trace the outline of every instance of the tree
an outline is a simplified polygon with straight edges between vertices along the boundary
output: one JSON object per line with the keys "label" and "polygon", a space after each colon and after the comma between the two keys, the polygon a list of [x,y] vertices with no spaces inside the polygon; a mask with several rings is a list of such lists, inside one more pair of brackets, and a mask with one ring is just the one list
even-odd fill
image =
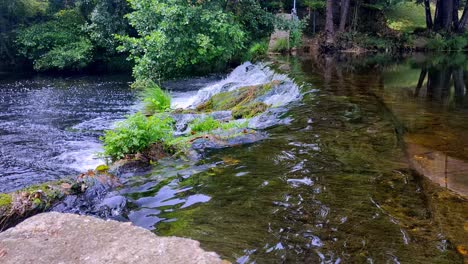
{"label": "tree", "polygon": [[427,29],[432,30],[433,28],[433,23],[431,9],[430,4],[430,0],[424,0],[425,11],[426,23]]}
{"label": "tree", "polygon": [[459,18],[460,0],[436,0],[436,7],[434,19],[432,19],[431,8],[431,0],[417,0],[418,3],[424,2],[426,21],[426,26],[428,30],[445,31],[451,31],[460,32],[464,31],[467,26],[468,22],[468,1],[465,1],[465,5],[463,14],[461,18]]}
{"label": "tree", "polygon": [[85,20],[77,10],[73,9],[71,10],[63,10],[57,13],[51,21],[35,24],[20,31],[17,37],[17,43],[21,54],[33,61],[35,70],[46,70],[55,69],[59,70],[70,69],[80,69],[85,67],[92,61],[93,55],[92,53],[93,47],[88,35],[82,30]]}
{"label": "tree", "polygon": [[341,0],[341,7],[340,18],[339,31],[341,32],[345,31],[346,24],[348,16],[350,3],[350,0]]}
{"label": "tree", "polygon": [[123,44],[118,50],[130,52],[130,58],[136,62],[133,72],[136,79],[150,79],[155,80],[211,70],[217,66],[223,65],[236,55],[244,46],[246,35],[233,17],[215,5],[206,5],[200,1],[189,3],[185,0],[130,0],[129,2],[134,11],[126,16],[139,35],[138,37],[124,36],[117,37]]}
{"label": "tree", "polygon": [[48,1],[32,0],[2,0],[0,3],[0,58],[3,61],[13,62],[15,59],[14,43],[15,33],[17,28],[25,23],[30,19],[32,19],[45,13],[48,7]]}
{"label": "tree", "polygon": [[334,22],[333,13],[333,9],[334,5],[333,0],[327,0],[326,5],[326,23],[325,27],[326,37],[326,43],[329,45],[334,44],[335,38]]}
{"label": "tree", "polygon": [[463,32],[468,25],[468,1],[466,1],[465,4],[464,10],[461,18],[459,23],[459,27],[458,30]]}
{"label": "tree", "polygon": [[86,31],[89,32],[90,37],[97,47],[103,50],[109,56],[115,55],[116,51],[116,48],[119,44],[114,36],[115,34],[124,35],[128,33],[130,29],[128,23],[124,18],[125,15],[131,11],[126,0],[100,0],[96,4],[89,15],[89,21],[86,26]]}
{"label": "tree", "polygon": [[316,31],[316,26],[317,10],[321,10],[325,9],[326,5],[325,0],[304,0],[304,5],[308,8],[309,14],[309,18],[311,19],[312,23],[312,31],[315,35]]}

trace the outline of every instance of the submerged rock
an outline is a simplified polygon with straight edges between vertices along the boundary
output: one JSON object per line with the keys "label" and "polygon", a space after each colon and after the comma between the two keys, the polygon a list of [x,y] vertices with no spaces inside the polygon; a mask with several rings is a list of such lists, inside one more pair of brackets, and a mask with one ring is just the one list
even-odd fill
{"label": "submerged rock", "polygon": [[217,131],[219,132],[201,136],[193,140],[191,148],[198,151],[203,151],[207,149],[218,149],[241,145],[254,143],[262,140],[268,137],[268,135],[266,132],[251,130],[253,129],[234,129],[226,131]]}
{"label": "submerged rock", "polygon": [[126,200],[119,199],[116,197],[108,198],[112,191],[121,185],[120,179],[111,174],[105,173],[95,173],[91,171],[78,177],[77,182],[74,186],[80,189],[76,192],[67,196],[52,207],[51,211],[66,213],[87,214],[96,215],[106,219],[111,218],[115,218],[115,216],[119,216],[124,212],[126,204]]}
{"label": "submerged rock", "polygon": [[200,248],[199,242],[189,239],[173,237],[159,237],[147,230],[130,224],[113,221],[105,221],[93,217],[56,213],[45,213],[30,218],[15,227],[0,234],[0,263],[6,264],[21,263],[47,264],[52,263],[111,263],[115,264],[122,263],[137,263],[141,264],[148,263],[224,263],[217,254],[212,252],[207,252]]}

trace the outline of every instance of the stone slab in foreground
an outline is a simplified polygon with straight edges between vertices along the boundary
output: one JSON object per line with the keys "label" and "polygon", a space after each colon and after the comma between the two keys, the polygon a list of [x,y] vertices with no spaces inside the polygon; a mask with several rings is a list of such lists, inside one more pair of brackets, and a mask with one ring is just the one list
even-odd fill
{"label": "stone slab in foreground", "polygon": [[106,221],[92,217],[57,213],[44,213],[30,218],[15,227],[0,234],[0,264],[19,263],[49,264],[56,263],[70,264],[83,263],[90,264],[117,263],[165,263],[224,263],[215,253],[207,252],[200,248],[199,242],[188,239],[172,237],[159,237],[145,229],[133,226],[129,223],[124,223],[113,221]]}

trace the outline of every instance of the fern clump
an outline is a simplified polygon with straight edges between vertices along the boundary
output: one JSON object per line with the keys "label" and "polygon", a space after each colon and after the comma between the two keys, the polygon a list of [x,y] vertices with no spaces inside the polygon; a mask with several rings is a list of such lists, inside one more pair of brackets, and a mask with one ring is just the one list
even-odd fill
{"label": "fern clump", "polygon": [[173,134],[173,120],[168,117],[159,117],[155,116],[147,117],[139,112],[130,116],[125,121],[119,122],[113,130],[106,131],[105,135],[100,139],[103,141],[104,149],[104,155],[111,158],[114,161],[123,158],[129,154],[136,154],[148,148],[151,144],[160,143],[166,146],[168,142],[172,140]]}

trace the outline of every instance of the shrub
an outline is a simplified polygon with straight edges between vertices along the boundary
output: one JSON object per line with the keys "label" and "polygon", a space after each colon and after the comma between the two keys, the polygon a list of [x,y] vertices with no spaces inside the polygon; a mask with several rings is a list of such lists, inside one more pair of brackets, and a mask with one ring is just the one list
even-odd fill
{"label": "shrub", "polygon": [[134,11],[126,16],[138,34],[138,37],[126,36],[117,36],[123,45],[118,50],[130,52],[130,58],[136,62],[133,72],[136,78],[153,79],[175,77],[187,74],[194,74],[223,66],[239,52],[243,49],[246,35],[239,24],[235,22],[232,15],[224,12],[220,7],[209,6],[211,1],[199,1],[195,2],[178,0],[174,1],[148,0],[128,0]]}
{"label": "shrub", "polygon": [[261,42],[257,42],[253,43],[246,54],[245,58],[244,59],[245,61],[252,60],[250,61],[255,61],[263,57],[267,54],[268,50],[268,41],[259,41]]}
{"label": "shrub", "polygon": [[467,46],[468,44],[468,40],[465,34],[460,36],[456,36],[448,39],[446,43],[447,48],[451,51],[460,51],[464,50]]}
{"label": "shrub", "polygon": [[171,97],[169,93],[161,89],[157,84],[152,81],[148,81],[145,88],[143,90],[141,95],[143,99],[145,110],[148,114],[153,114],[158,112],[162,112],[170,109],[171,103]]}
{"label": "shrub", "polygon": [[115,129],[107,131],[104,137],[100,137],[104,145],[104,155],[109,157],[114,161],[123,158],[128,154],[135,154],[144,150],[154,143],[160,143],[166,146],[166,143],[172,140],[173,130],[172,126],[173,120],[170,118],[161,118],[156,116],[146,117],[140,112],[130,116],[125,120],[116,125]]}
{"label": "shrub", "polygon": [[440,35],[436,35],[435,37],[429,40],[426,47],[428,48],[426,49],[437,51],[441,51],[446,49],[446,44],[442,37]]}

